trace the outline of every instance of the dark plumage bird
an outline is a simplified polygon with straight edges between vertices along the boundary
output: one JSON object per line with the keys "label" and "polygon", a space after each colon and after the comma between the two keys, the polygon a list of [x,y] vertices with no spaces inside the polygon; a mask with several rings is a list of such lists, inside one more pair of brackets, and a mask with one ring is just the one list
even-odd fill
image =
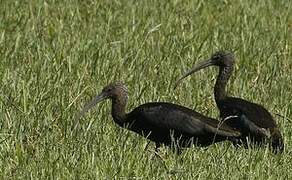
{"label": "dark plumage bird", "polygon": [[225,88],[230,77],[232,73],[235,62],[234,54],[227,52],[221,51],[212,55],[210,59],[202,62],[195,66],[181,77],[176,83],[176,87],[181,80],[195,72],[212,65],[219,67],[219,74],[216,81],[214,89],[215,100],[218,107],[220,111],[220,115],[224,120],[226,124],[234,128],[242,133],[241,141],[247,146],[247,137],[256,144],[261,144],[265,142],[269,142],[272,147],[274,152],[282,152],[284,148],[283,138],[277,125],[271,114],[262,106],[258,104],[253,103],[240,98],[226,96]]}
{"label": "dark plumage bird", "polygon": [[135,132],[156,143],[156,147],[158,147],[162,144],[169,146],[175,145],[175,147],[188,147],[192,144],[203,146],[207,146],[213,143],[241,136],[240,133],[234,130],[220,121],[204,116],[188,108],[179,105],[163,102],[159,102],[147,103],[139,106],[129,113],[125,112],[127,101],[127,89],[123,83],[119,82],[114,82],[103,88],[102,92],[86,105],[76,118],[78,119],[99,102],[106,99],[111,99],[112,103],[112,112],[111,112],[114,122],[120,126]]}

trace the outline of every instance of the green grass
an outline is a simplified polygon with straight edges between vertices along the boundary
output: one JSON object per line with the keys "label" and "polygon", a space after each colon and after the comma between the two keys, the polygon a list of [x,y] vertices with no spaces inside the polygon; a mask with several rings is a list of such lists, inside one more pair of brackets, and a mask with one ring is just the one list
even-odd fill
{"label": "green grass", "polygon": [[[132,0],[110,1],[103,0],[67,1],[53,1],[31,0],[18,1],[2,0],[0,11],[0,75],[1,79],[0,100],[0,179],[7,179],[155,179],[291,179],[292,160],[291,156],[292,134],[292,75],[292,2],[288,1],[240,0],[185,1],[181,0],[163,1],[146,0],[136,1]],[[262,104],[272,112],[284,135],[286,148],[282,155],[274,155],[264,148],[254,149],[236,149],[228,142],[219,143],[206,149],[195,147],[185,150],[180,157],[174,154],[167,148],[162,148],[159,156],[155,155],[153,143],[144,151],[148,141],[133,133],[119,128],[113,123],[110,113],[110,102],[102,103],[85,115],[76,134],[71,130],[75,115],[87,101],[101,91],[102,87],[115,80],[121,80],[127,84],[129,91],[128,111],[143,103],[154,101],[167,101],[187,106],[209,116],[218,117],[218,111],[213,99],[213,87],[217,72],[216,67],[205,70],[185,80],[178,89],[173,90],[174,80],[200,59],[209,57],[212,53],[220,49],[233,51],[237,59],[235,71],[228,86],[230,94]]]}

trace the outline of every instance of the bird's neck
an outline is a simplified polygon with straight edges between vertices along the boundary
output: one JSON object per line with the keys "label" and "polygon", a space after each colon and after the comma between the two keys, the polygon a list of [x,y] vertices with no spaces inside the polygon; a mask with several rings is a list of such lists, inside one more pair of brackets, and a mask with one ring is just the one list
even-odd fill
{"label": "bird's neck", "polygon": [[214,89],[215,100],[218,105],[218,103],[219,101],[225,98],[226,98],[226,87],[227,83],[230,78],[231,74],[233,70],[233,67],[231,66],[227,66],[225,67],[220,67],[219,72]]}
{"label": "bird's neck", "polygon": [[125,110],[127,102],[127,97],[125,96],[118,96],[120,97],[116,97],[112,99],[112,115],[113,119],[118,125],[123,126],[126,122],[126,115]]}

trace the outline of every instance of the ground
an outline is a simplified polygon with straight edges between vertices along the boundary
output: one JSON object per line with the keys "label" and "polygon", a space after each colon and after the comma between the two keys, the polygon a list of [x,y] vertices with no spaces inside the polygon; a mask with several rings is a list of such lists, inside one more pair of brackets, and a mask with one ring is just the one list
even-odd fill
{"label": "ground", "polygon": [[[16,1],[2,0],[0,11],[0,120],[0,179],[137,179],[291,179],[292,160],[291,156],[292,95],[291,83],[292,79],[292,1],[284,1],[220,0],[216,1],[186,0],[157,1],[151,0],[114,0],[54,1],[32,0]],[[284,136],[286,148],[283,154],[274,155],[266,148],[247,149],[234,147],[226,141],[206,148],[193,147],[184,151],[178,156],[164,146],[157,155],[154,151],[156,147],[152,143],[146,148],[148,141],[139,136],[118,127],[112,120],[109,101],[99,104],[82,118],[79,127],[74,131],[75,116],[85,103],[101,91],[104,86],[115,80],[120,80],[126,83],[129,90],[128,111],[145,102],[163,101],[181,104],[211,117],[218,118],[218,113],[213,96],[213,87],[217,72],[216,68],[209,68],[186,79],[177,89],[173,89],[175,79],[197,62],[208,57],[217,50],[228,50],[234,52],[236,57],[236,67],[228,87],[229,94],[264,105],[274,116]]]}

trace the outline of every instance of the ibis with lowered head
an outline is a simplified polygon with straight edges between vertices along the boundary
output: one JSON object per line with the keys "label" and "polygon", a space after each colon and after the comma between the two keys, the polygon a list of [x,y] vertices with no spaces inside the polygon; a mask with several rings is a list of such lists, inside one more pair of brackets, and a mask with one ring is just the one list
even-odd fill
{"label": "ibis with lowered head", "polygon": [[112,103],[111,114],[115,123],[122,127],[137,133],[150,140],[156,143],[156,148],[163,144],[167,146],[173,147],[174,144],[176,148],[189,147],[193,144],[200,146],[207,146],[220,141],[227,140],[233,141],[234,138],[240,137],[241,133],[234,130],[225,124],[215,119],[207,117],[188,108],[175,104],[164,102],[157,102],[147,103],[139,106],[129,113],[126,113],[126,106],[128,98],[128,94],[126,86],[121,82],[113,82],[103,88],[102,92],[86,105],[85,106],[78,115],[78,119],[98,103],[106,99],[110,99]]}

